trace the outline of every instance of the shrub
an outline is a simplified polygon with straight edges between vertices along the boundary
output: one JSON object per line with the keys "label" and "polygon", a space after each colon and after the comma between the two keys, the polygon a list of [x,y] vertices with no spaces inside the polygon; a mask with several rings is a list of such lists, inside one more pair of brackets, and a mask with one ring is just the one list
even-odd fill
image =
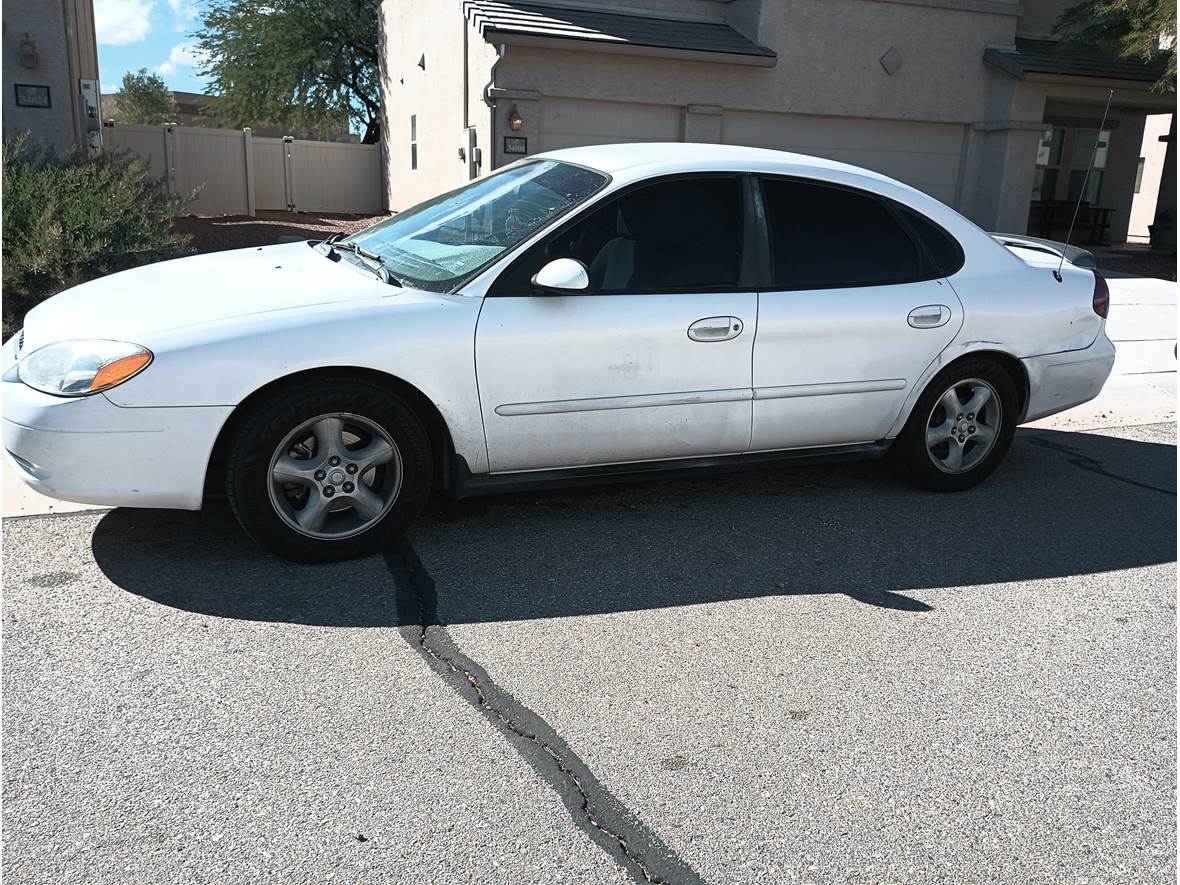
{"label": "shrub", "polygon": [[6,337],[20,327],[27,311],[50,296],[66,288],[115,271],[189,252],[189,238],[172,230],[172,220],[187,201],[168,194],[161,180],[154,179],[140,161],[126,154],[78,150],[59,156],[24,135],[5,141],[3,148],[3,333]]}

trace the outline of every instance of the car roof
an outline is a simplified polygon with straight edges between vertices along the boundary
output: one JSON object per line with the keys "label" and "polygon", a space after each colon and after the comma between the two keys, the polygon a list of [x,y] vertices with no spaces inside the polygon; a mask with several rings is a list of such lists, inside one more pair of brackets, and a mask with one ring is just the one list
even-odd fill
{"label": "car roof", "polygon": [[544,152],[533,157],[557,160],[583,165],[614,176],[624,172],[638,173],[640,166],[647,175],[663,167],[669,172],[686,171],[773,171],[785,174],[813,175],[818,172],[841,172],[879,181],[893,181],[888,177],[864,168],[814,156],[756,147],[704,143],[647,142],[637,143],[592,145]]}

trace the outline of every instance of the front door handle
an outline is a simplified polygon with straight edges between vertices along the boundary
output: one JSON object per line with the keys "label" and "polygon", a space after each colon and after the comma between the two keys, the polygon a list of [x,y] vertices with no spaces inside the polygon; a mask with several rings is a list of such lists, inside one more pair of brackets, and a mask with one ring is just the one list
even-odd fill
{"label": "front door handle", "polygon": [[951,313],[949,307],[942,305],[926,305],[913,309],[908,316],[908,322],[911,327],[922,329],[929,328],[938,328],[950,321]]}
{"label": "front door handle", "polygon": [[739,318],[731,316],[702,318],[689,326],[687,334],[690,339],[699,342],[713,342],[731,340],[741,334],[744,325]]}

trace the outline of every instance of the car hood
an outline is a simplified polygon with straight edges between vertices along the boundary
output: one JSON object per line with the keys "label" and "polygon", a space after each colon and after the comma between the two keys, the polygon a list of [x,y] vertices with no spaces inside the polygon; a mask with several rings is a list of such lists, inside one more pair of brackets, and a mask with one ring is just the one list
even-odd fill
{"label": "car hood", "polygon": [[395,295],[402,290],[384,283],[344,260],[335,263],[304,242],[205,254],[156,263],[105,276],[57,294],[27,313],[21,354],[60,340],[91,338],[125,340],[138,343],[153,333],[238,317],[341,301]]}

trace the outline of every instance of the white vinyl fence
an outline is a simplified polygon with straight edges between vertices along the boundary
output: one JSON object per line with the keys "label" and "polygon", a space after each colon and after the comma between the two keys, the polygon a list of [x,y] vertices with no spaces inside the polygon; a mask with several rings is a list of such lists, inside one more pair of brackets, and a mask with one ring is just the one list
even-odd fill
{"label": "white vinyl fence", "polygon": [[106,128],[103,141],[113,150],[128,150],[142,159],[156,177],[165,178],[171,193],[187,195],[195,189],[199,192],[186,211],[197,214],[230,214],[255,215],[257,210],[374,214],[385,211],[379,146],[252,136],[251,129],[233,130],[177,126],[116,125]]}

